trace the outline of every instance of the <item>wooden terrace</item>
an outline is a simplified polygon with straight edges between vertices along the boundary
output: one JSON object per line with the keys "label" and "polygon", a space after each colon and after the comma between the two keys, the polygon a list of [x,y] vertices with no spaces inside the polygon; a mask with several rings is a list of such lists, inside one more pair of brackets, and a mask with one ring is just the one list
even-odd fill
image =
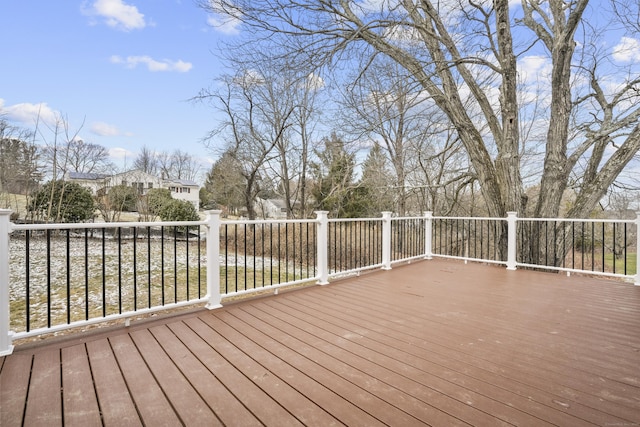
{"label": "wooden terrace", "polygon": [[110,327],[17,346],[13,354],[0,359],[0,426],[125,426],[132,425],[245,426],[418,425],[627,426],[640,425],[640,286],[606,279],[529,271],[439,259],[413,263],[336,282],[234,303],[213,311],[200,309],[174,316],[134,322],[129,326]]}

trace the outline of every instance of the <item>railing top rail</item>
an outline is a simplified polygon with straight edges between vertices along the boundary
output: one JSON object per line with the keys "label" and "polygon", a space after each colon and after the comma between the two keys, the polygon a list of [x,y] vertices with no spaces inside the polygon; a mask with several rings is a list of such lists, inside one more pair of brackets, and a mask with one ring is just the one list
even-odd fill
{"label": "railing top rail", "polygon": [[585,219],[575,218],[517,218],[518,221],[544,222],[569,222],[592,223],[634,223],[637,219],[608,219],[600,218],[602,219],[592,218]]}
{"label": "railing top rail", "polygon": [[378,217],[376,218],[331,218],[327,221],[332,222],[348,222],[367,221],[382,221],[383,219],[382,217]]}
{"label": "railing top rail", "polygon": [[[589,218],[538,218],[516,217],[517,222],[518,221],[547,222],[572,222],[599,223],[603,222],[608,223],[634,223],[637,219],[621,219]],[[441,216],[433,216],[432,219],[445,220],[485,220],[506,221],[507,217],[502,218],[496,217],[463,217]],[[401,219],[422,218],[424,217],[419,216],[417,217],[393,218],[391,220]]]}
{"label": "railing top rail", "polygon": [[421,215],[419,216],[407,216],[397,217],[393,217],[389,218],[393,221],[404,220],[412,220],[417,219],[421,220],[426,219],[426,216]]}
{"label": "railing top rail", "polygon": [[314,218],[310,219],[297,219],[275,220],[221,220],[221,224],[241,225],[242,224],[272,224],[295,223],[295,224],[302,223],[316,223],[319,221]]}
{"label": "railing top rail", "polygon": [[506,217],[502,218],[498,217],[460,217],[440,216],[433,216],[432,219],[440,219],[461,220],[485,220],[502,221],[506,221],[507,219]]}
{"label": "railing top rail", "polygon": [[173,221],[171,222],[105,222],[83,223],[55,223],[33,224],[17,224],[11,223],[11,230],[43,230],[52,229],[56,230],[67,229],[86,229],[119,228],[159,227],[164,226],[193,226],[206,225],[207,221]]}

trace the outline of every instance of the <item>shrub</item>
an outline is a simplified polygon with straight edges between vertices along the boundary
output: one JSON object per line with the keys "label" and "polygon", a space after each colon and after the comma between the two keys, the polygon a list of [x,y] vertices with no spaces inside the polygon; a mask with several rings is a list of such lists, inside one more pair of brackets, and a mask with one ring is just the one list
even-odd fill
{"label": "shrub", "polygon": [[113,210],[127,212],[135,211],[138,196],[135,188],[123,185],[118,185],[111,188],[107,194],[109,205]]}
{"label": "shrub", "polygon": [[173,200],[169,189],[150,189],[147,193],[147,204],[149,212],[153,214],[153,215],[162,216],[160,213],[163,209],[165,205]]}
{"label": "shrub", "polygon": [[198,221],[200,218],[194,206],[190,202],[181,200],[171,199],[162,205],[158,214],[163,221]]}
{"label": "shrub", "polygon": [[47,221],[64,222],[81,222],[93,218],[95,207],[93,198],[91,192],[78,184],[59,180],[48,182],[34,195],[29,204],[28,210],[33,213],[38,217]]}

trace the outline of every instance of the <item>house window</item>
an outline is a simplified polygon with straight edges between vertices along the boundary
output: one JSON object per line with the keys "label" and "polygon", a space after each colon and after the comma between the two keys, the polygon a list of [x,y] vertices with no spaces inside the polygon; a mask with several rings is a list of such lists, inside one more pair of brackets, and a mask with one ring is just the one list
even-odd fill
{"label": "house window", "polygon": [[123,186],[127,186],[128,184],[129,183],[125,180],[122,180],[122,184]]}
{"label": "house window", "polygon": [[153,188],[153,183],[151,182],[148,183],[148,188],[151,189]]}

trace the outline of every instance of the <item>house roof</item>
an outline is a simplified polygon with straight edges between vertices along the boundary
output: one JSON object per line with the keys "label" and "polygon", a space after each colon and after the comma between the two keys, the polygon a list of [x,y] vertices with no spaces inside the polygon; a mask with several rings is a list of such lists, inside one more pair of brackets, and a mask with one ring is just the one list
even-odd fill
{"label": "house roof", "polygon": [[283,199],[268,199],[268,201],[278,208],[287,208],[287,204],[285,200]]}
{"label": "house roof", "polygon": [[169,180],[165,180],[165,182],[178,184],[184,186],[192,186],[197,187],[199,186],[195,181],[182,179],[167,179]]}
{"label": "house roof", "polygon": [[87,180],[101,180],[106,178],[110,176],[106,174],[94,173],[71,172],[68,172],[68,178],[70,179]]}

